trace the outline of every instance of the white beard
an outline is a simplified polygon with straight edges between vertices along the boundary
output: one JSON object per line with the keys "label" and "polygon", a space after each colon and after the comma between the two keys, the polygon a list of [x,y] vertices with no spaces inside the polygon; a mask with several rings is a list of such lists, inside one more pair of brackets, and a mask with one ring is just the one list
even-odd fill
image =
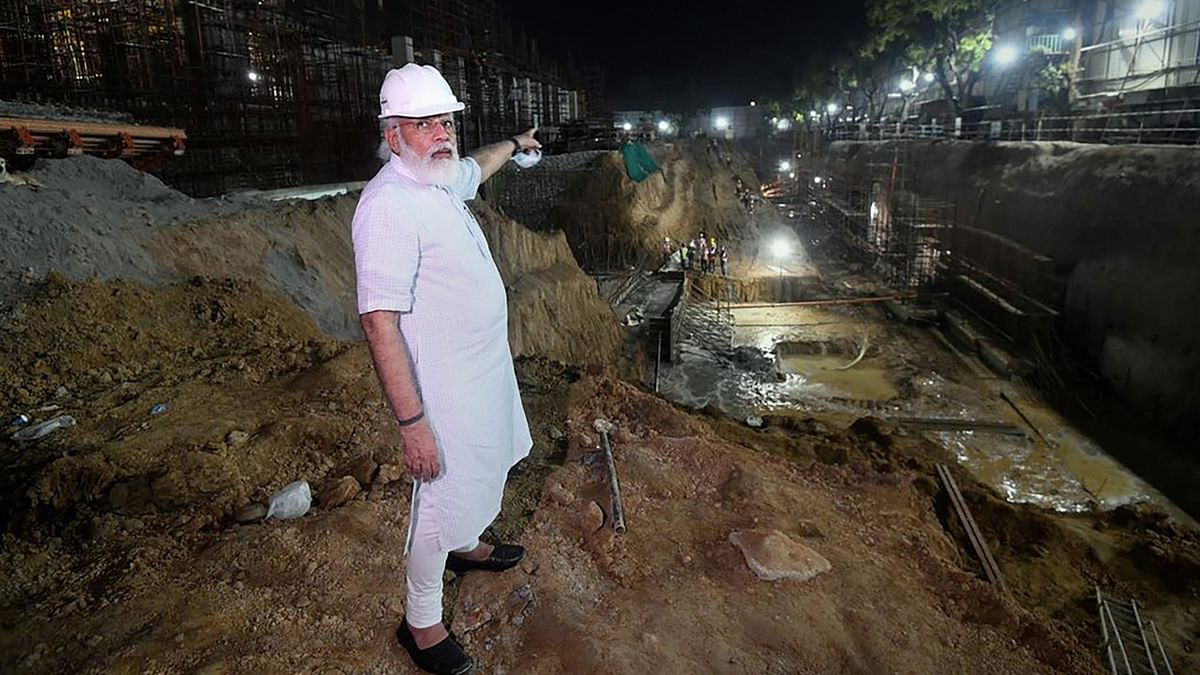
{"label": "white beard", "polygon": [[[431,185],[447,186],[456,182],[459,176],[459,157],[455,145],[451,143],[443,143],[429,149],[429,155],[423,156],[419,155],[405,143],[401,142],[398,157],[407,169],[413,173],[421,182]],[[451,154],[449,158],[434,158],[432,154],[442,150],[449,150]]]}

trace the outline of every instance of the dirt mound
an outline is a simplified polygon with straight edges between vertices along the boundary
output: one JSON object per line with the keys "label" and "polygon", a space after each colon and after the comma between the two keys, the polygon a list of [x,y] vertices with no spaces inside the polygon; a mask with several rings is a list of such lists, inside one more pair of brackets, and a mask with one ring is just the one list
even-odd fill
{"label": "dirt mound", "polygon": [[614,365],[619,357],[623,338],[610,305],[599,295],[596,283],[576,265],[562,231],[549,234],[530,231],[479,200],[470,204],[487,239],[508,292],[509,340],[514,357],[535,355],[567,363],[585,365]]}
{"label": "dirt mound", "polygon": [[[37,415],[71,414],[80,422],[31,445],[1,440],[5,529],[0,545],[0,670],[39,672],[186,671],[208,667],[208,672],[304,672],[345,666],[393,673],[402,663],[391,634],[403,611],[403,550],[409,486],[399,466],[399,439],[364,345],[342,346],[325,338],[311,319],[282,296],[245,281],[205,280],[152,288],[129,282],[72,284],[55,276],[21,309],[22,327],[0,366],[5,384],[28,375],[30,364],[43,361],[19,395],[7,386],[2,407],[58,405]],[[517,370],[536,443],[532,457],[514,471],[495,537],[510,537],[521,531],[540,494],[542,477],[555,460],[569,373],[545,362],[521,362]],[[293,480],[308,480],[318,498],[312,512],[300,520],[235,526],[233,514]],[[149,412],[157,402],[168,406],[160,415]],[[351,488],[330,499],[332,487]]]}
{"label": "dirt mound", "polygon": [[639,184],[629,179],[620,153],[615,152],[599,157],[562,196],[562,201],[550,211],[547,220],[550,225],[564,231],[577,259],[587,269],[609,269],[638,262],[644,256],[658,256],[664,236],[679,240],[695,237],[701,232],[725,242],[756,239],[760,220],[775,218],[774,210],[764,209],[751,216],[738,199],[738,178],[750,190],[757,192],[759,181],[748,160],[739,152],[730,148],[713,150],[702,140],[682,140],[675,143],[652,145],[649,149],[662,169]]}
{"label": "dirt mound", "polygon": [[[274,469],[303,458],[290,452],[243,462],[227,453],[226,435],[237,428],[238,415],[223,421],[238,405],[254,409],[255,389],[281,387],[280,379],[332,358],[342,348],[322,335],[309,318],[284,298],[244,281],[203,279],[155,289],[131,282],[88,282],[73,285],[56,273],[43,284],[39,295],[2,326],[10,346],[0,357],[0,409],[30,411],[36,420],[69,413],[79,424],[34,444],[13,446],[4,474],[3,501],[10,526],[61,516],[69,520],[94,508],[132,513],[202,513],[204,523],[224,516],[245,502],[254,487],[277,482]],[[254,427],[242,431],[257,436],[269,431]],[[151,414],[157,404],[165,404],[165,413]]]}
{"label": "dirt mound", "polygon": [[[914,475],[906,471],[881,472],[861,464],[806,466],[754,450],[763,432],[738,432],[684,413],[671,404],[604,377],[586,377],[571,390],[568,427],[574,453],[580,458],[549,475],[545,500],[524,538],[534,558],[524,569],[497,576],[467,576],[460,589],[454,626],[489,668],[528,673],[639,672],[649,660],[661,672],[767,672],[790,673],[865,672],[1092,672],[1097,666],[1083,647],[955,565],[958,550],[943,530],[930,497],[913,485]],[[809,582],[759,582],[729,538],[732,531],[777,530],[829,560],[832,569]],[[609,511],[608,491],[591,421],[602,416],[617,423],[614,445],[629,532],[618,537],[596,513]],[[853,447],[865,440],[858,433],[827,432],[831,442]]]}

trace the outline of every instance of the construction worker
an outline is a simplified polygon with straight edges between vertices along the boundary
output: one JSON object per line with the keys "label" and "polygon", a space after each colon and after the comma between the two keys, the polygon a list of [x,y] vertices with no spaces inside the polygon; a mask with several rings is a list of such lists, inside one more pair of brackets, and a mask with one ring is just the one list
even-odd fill
{"label": "construction worker", "polygon": [[662,249],[663,261],[661,266],[665,267],[669,266],[672,256],[672,249],[670,237],[665,237]]}
{"label": "construction worker", "polygon": [[729,256],[727,248],[723,244],[720,249],[720,256],[721,276],[728,276],[728,264]]}
{"label": "construction worker", "polygon": [[474,664],[442,623],[443,572],[498,571],[514,567],[526,553],[520,545],[480,543],[479,536],[498,514],[509,468],[528,455],[532,442],[516,381],[507,335],[506,291],[483,234],[464,201],[475,197],[478,187],[518,152],[540,148],[532,129],[503,141],[481,147],[462,160],[458,157],[454,113],[464,108],[436,68],[411,64],[387,73],[380,92],[381,153],[386,153],[386,163],[362,191],[352,223],[359,313],[378,377],[395,418],[408,472],[414,480],[407,539],[407,596],[397,638],[419,668],[428,672],[455,675],[469,671]]}

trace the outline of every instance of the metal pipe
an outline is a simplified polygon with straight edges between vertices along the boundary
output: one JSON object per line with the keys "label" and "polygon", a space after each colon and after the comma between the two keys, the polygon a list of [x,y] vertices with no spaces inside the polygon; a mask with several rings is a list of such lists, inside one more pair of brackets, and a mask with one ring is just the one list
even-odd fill
{"label": "metal pipe", "polygon": [[1147,640],[1144,628],[1134,599],[1130,597],[1130,605],[1134,617],[1136,621],[1137,626],[1153,675],[1158,675],[1158,671],[1154,661],[1154,658]]}
{"label": "metal pipe", "polygon": [[[1105,616],[1104,609],[1104,602],[1099,587],[1096,585],[1096,590],[1097,606],[1102,630],[1103,644],[1109,659],[1112,675],[1119,675],[1117,669],[1115,658],[1112,647],[1112,641],[1108,634],[1108,623]],[[1113,626],[1114,633],[1117,629],[1116,626]]]}
{"label": "metal pipe", "polygon": [[657,335],[657,345],[655,366],[654,379],[654,390],[657,394],[659,391],[659,380],[661,357],[662,337],[662,333],[660,330]]}
{"label": "metal pipe", "polygon": [[1125,666],[1128,675],[1134,675],[1130,662],[1121,637],[1120,632],[1112,615],[1111,609],[1106,602],[1102,602],[1102,608],[1107,614],[1108,620],[1112,625],[1114,630],[1113,632]]}
{"label": "metal pipe", "polygon": [[1154,622],[1150,620],[1149,624],[1154,635],[1157,646],[1167,669],[1168,675],[1173,675],[1173,671],[1164,649],[1159,635]]}
{"label": "metal pipe", "polygon": [[610,430],[616,428],[609,421],[598,419],[594,421],[594,426],[601,436],[606,465],[612,505],[612,518],[614,531],[618,534],[624,534],[626,529],[623,506],[621,499],[619,484],[613,455],[608,434]]}

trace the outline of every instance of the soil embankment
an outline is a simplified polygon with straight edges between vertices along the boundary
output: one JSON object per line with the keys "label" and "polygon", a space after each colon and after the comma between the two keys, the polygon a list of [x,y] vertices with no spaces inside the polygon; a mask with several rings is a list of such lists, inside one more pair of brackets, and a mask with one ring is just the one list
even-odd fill
{"label": "soil embankment", "polygon": [[[545,216],[545,227],[563,231],[580,265],[589,270],[614,269],[660,256],[663,240],[668,237],[676,242],[704,235],[735,246],[756,241],[760,217],[774,218],[773,210],[751,213],[739,197],[739,185],[757,195],[759,180],[746,156],[727,144],[711,146],[704,140],[683,140],[647,146],[662,170],[638,184],[629,178],[620,152],[610,152],[591,159],[584,170],[573,169],[573,180],[553,197],[555,202]],[[509,190],[535,194],[539,174],[529,171],[528,186],[514,180]]]}

